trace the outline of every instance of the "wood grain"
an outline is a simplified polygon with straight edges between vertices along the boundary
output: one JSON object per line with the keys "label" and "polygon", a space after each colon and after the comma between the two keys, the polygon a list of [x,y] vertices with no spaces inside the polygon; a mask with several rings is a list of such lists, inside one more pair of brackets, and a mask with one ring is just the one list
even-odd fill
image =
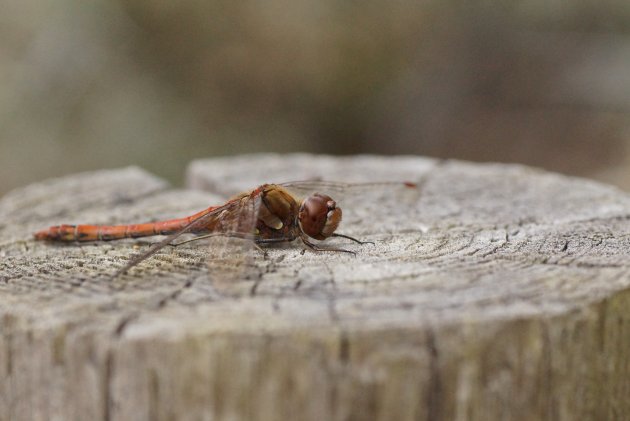
{"label": "wood grain", "polygon": [[[47,181],[9,193],[0,202],[0,420],[265,420],[288,419],[313,420],[527,420],[624,419],[630,411],[630,264],[630,196],[609,186],[520,166],[442,161],[414,157],[254,155],[193,162],[188,170],[189,190],[169,188],[165,182],[136,168],[89,173]],[[336,239],[334,243],[358,251],[357,256],[306,252],[297,244],[272,249],[252,260],[249,273],[226,283],[207,268],[208,247],[200,242],[165,250],[118,279],[107,279],[133,254],[145,249],[151,241],[127,240],[97,244],[56,245],[32,241],[32,231],[61,223],[127,223],[183,216],[217,203],[234,193],[258,184],[316,177],[351,181],[408,180],[420,183],[420,193],[409,196],[390,188],[338,198],[345,214],[340,231],[376,243],[356,246]]]}

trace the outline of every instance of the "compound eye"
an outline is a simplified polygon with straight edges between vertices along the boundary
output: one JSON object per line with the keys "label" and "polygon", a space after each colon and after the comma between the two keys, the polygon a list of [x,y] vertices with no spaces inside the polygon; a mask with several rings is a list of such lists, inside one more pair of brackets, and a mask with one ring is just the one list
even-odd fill
{"label": "compound eye", "polygon": [[336,207],[336,203],[329,196],[316,193],[305,199],[301,205],[298,218],[301,230],[308,236],[318,240],[322,240],[332,235],[338,226],[341,219],[341,209]]}

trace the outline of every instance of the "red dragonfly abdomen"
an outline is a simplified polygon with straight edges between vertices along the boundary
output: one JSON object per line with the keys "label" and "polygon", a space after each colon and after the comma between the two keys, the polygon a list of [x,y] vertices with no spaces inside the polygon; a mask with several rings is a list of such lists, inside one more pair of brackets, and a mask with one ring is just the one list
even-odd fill
{"label": "red dragonfly abdomen", "polygon": [[[158,235],[167,235],[175,233],[181,230],[195,220],[216,208],[212,207],[191,216],[177,219],[138,224],[120,225],[63,225],[53,226],[34,234],[35,239],[39,240],[58,241],[102,241]],[[209,227],[200,227],[199,229],[191,230],[191,232],[205,231]]]}

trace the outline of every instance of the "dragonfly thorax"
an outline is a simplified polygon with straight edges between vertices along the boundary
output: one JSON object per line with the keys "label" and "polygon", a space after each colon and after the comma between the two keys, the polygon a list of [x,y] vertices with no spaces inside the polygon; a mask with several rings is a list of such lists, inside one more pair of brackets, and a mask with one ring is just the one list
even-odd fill
{"label": "dragonfly thorax", "polygon": [[336,206],[336,202],[328,196],[319,193],[315,193],[307,198],[301,203],[298,216],[298,222],[302,232],[312,238],[319,240],[323,240],[331,236],[337,228],[341,220],[342,214],[341,209]]}

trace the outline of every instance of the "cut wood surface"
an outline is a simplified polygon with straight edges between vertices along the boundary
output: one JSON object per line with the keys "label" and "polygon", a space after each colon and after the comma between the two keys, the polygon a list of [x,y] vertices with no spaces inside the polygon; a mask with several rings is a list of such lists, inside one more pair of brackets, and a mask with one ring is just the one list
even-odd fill
{"label": "cut wood surface", "polygon": [[[195,161],[188,170],[188,190],[177,189],[138,168],[93,172],[46,181],[11,192],[0,200],[0,420],[577,420],[630,419],[630,196],[613,187],[514,165],[478,164],[410,157],[279,155],[253,155]],[[344,181],[412,180],[420,186],[413,195],[382,187],[338,198],[345,215],[339,231],[376,244],[357,245],[337,238],[329,244],[354,250],[358,255],[306,252],[298,243],[270,249],[252,262],[256,276],[240,274],[227,285],[207,268],[208,246],[202,241],[165,249],[117,279],[108,278],[131,257],[162,237],[86,244],[51,244],[32,240],[33,231],[61,223],[131,223],[185,216],[262,183],[315,178]]]}

